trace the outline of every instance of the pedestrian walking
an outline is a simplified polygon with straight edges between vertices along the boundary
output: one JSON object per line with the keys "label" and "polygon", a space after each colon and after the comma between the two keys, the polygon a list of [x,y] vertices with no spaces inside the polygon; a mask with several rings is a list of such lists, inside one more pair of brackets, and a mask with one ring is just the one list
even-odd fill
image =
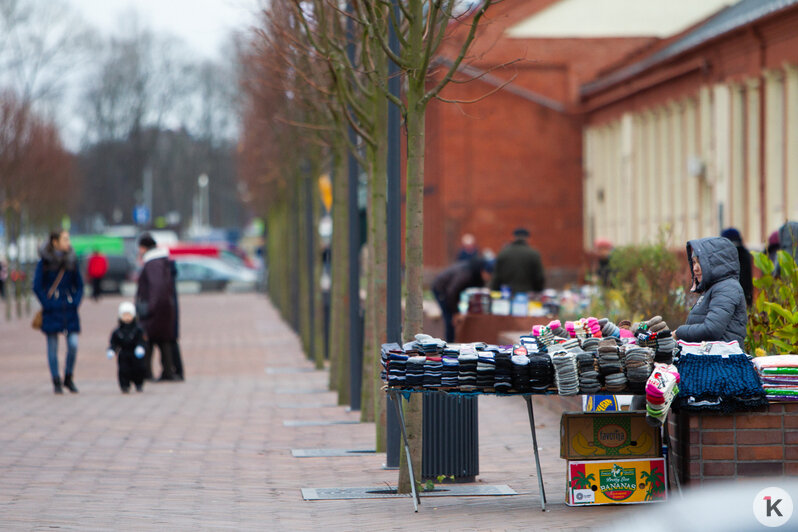
{"label": "pedestrian walking", "polygon": [[6,281],[8,276],[8,272],[5,260],[0,256],[0,299],[5,299],[6,292],[5,291]]}
{"label": "pedestrian walking", "polygon": [[36,267],[33,285],[33,289],[42,307],[41,322],[41,331],[46,335],[48,361],[55,393],[59,394],[63,393],[57,354],[58,350],[58,334],[65,334],[67,341],[67,351],[65,372],[63,386],[73,393],[79,392],[73,379],[78,346],[78,336],[80,332],[80,323],[78,311],[83,295],[83,283],[74,252],[72,248],[68,231],[62,230],[51,233],[48,241],[39,251],[41,257]]}
{"label": "pedestrian walking", "polygon": [[102,286],[102,281],[108,270],[108,259],[101,253],[95,249],[90,256],[87,263],[87,274],[90,280],[92,287],[92,298],[95,302],[98,301],[101,294]]}
{"label": "pedestrian walking", "polygon": [[528,245],[530,233],[526,228],[517,228],[513,233],[514,240],[509,244],[498,254],[490,286],[491,290],[500,290],[503,286],[507,286],[514,293],[534,291],[539,292],[543,290],[545,281],[543,266],[539,252]]}
{"label": "pedestrian walking", "polygon": [[168,251],[157,247],[154,239],[150,234],[146,233],[139,238],[139,254],[144,266],[139,276],[136,299],[136,309],[147,339],[145,358],[145,365],[148,378],[153,378],[152,367],[152,358],[154,347],[157,346],[161,356],[162,372],[158,380],[163,381],[177,380],[173,356],[173,346],[175,339],[176,307],[174,281]]}
{"label": "pedestrian walking", "polygon": [[123,393],[129,393],[131,383],[135,385],[136,391],[143,392],[143,384],[146,374],[144,359],[146,352],[146,344],[143,331],[139,325],[136,316],[135,305],[130,302],[122,302],[118,308],[118,325],[111,335],[107,355],[109,359],[117,356],[118,376],[119,387]]}

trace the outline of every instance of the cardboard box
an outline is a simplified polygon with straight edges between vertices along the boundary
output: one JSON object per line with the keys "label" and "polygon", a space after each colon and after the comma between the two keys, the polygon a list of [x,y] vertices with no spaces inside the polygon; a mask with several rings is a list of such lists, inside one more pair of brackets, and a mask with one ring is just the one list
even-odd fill
{"label": "cardboard box", "polygon": [[637,412],[565,412],[561,419],[561,458],[572,460],[619,458],[655,458],[662,456],[662,446],[659,428],[650,427],[645,419],[645,414]]}
{"label": "cardboard box", "polygon": [[567,470],[566,504],[570,506],[584,506],[614,504],[628,504],[662,502],[667,501],[667,473],[664,458],[655,459],[567,461]]}

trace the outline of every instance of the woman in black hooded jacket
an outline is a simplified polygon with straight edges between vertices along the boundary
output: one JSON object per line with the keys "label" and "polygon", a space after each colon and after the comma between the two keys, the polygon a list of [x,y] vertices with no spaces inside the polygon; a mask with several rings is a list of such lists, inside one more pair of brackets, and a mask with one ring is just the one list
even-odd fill
{"label": "woman in black hooded jacket", "polygon": [[673,331],[674,338],[690,342],[713,341],[737,341],[742,349],[746,335],[747,317],[747,307],[744,293],[739,281],[740,266],[737,249],[731,241],[722,237],[710,237],[688,241],[687,246],[687,257],[693,276],[691,291],[701,294],[689,313],[686,323]]}

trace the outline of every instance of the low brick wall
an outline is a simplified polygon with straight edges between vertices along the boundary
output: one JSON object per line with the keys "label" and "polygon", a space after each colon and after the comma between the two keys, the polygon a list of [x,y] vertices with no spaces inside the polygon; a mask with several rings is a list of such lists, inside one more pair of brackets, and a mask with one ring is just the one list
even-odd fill
{"label": "low brick wall", "polygon": [[725,415],[710,413],[691,413],[669,414],[669,429],[673,445],[673,457],[683,484],[696,485],[713,481],[748,477],[798,475],[798,404],[770,404],[758,411]]}

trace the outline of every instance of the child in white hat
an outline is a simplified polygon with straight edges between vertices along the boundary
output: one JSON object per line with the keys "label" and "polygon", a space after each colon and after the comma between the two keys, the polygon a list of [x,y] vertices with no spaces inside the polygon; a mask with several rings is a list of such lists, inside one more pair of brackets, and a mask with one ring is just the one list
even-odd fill
{"label": "child in white hat", "polygon": [[143,389],[143,384],[146,373],[146,368],[144,363],[145,347],[144,333],[137,321],[135,306],[129,302],[124,302],[119,305],[118,312],[119,324],[112,334],[110,340],[110,346],[106,352],[109,359],[117,355],[118,367],[118,378],[120,387],[123,393],[129,393],[131,381],[140,393]]}

